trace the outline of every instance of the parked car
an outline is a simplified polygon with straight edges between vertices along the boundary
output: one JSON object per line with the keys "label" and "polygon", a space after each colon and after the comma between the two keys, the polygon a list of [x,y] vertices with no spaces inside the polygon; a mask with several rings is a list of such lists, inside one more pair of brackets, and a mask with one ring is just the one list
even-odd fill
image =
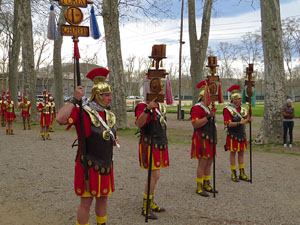
{"label": "parked car", "polygon": [[64,96],[64,102],[70,101],[73,97],[74,96]]}
{"label": "parked car", "polygon": [[38,102],[42,102],[43,100],[43,95],[36,95],[36,101]]}

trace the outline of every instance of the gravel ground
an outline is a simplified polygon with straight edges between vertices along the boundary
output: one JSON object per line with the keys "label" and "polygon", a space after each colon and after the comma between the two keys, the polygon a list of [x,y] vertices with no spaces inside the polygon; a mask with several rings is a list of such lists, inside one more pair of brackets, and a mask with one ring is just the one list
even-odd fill
{"label": "gravel ground", "polygon": [[[236,184],[230,180],[229,154],[222,149],[223,142],[222,127],[218,126],[218,134],[221,140],[217,148],[218,154],[216,161],[216,187],[219,192],[215,197],[204,198],[195,194],[196,186],[195,180],[197,161],[190,159],[190,140],[192,129],[189,121],[174,121],[171,116],[169,123],[169,134],[176,139],[176,135],[183,135],[186,141],[179,143],[175,140],[170,142],[170,167],[162,170],[160,179],[156,189],[156,202],[167,209],[166,213],[158,214],[159,219],[155,221],[149,221],[150,224],[166,225],[171,224],[179,225],[210,224],[300,224],[300,197],[299,193],[300,181],[300,155],[284,154],[272,154],[254,150],[253,157],[253,183],[240,182]],[[74,158],[77,151],[70,147],[75,138],[74,130],[66,132],[60,127],[51,135],[52,141],[40,141],[38,125],[33,126],[33,130],[22,130],[20,124],[16,124],[14,136],[5,135],[4,127],[0,129],[0,224],[11,225],[68,225],[75,224],[76,218],[76,213],[79,201],[73,190]],[[147,174],[144,170],[140,169],[138,163],[137,138],[133,136],[120,136],[121,149],[115,149],[114,156],[115,182],[116,190],[109,199],[108,208],[108,225],[144,224],[144,217],[140,216],[141,210],[143,189]],[[247,174],[249,174],[249,152],[245,152]],[[289,152],[300,153],[299,145]],[[94,213],[92,209],[90,223],[94,225]],[[297,130],[294,138],[299,142],[300,136]],[[129,125],[133,125],[132,114]]]}

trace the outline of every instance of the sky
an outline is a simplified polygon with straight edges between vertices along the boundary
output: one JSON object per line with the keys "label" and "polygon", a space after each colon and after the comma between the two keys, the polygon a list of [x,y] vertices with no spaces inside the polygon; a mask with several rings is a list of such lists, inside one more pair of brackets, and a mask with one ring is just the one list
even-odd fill
{"label": "sky", "polygon": [[[121,47],[122,49],[123,63],[128,56],[147,57],[151,55],[151,49],[154,44],[167,44],[167,57],[165,64],[172,63],[178,66],[179,60],[179,51],[180,19],[181,1],[177,0],[173,0],[172,12],[174,13],[174,18],[164,20],[158,24],[153,24],[145,20],[141,20],[138,22],[132,22],[120,23]],[[261,26],[260,15],[259,0],[254,0],[253,6],[251,6],[251,0],[243,0],[241,4],[237,4],[238,0],[218,0],[218,4],[216,4],[212,18],[209,41],[209,46],[214,47],[220,42],[226,42],[237,43],[241,40],[241,36],[248,32],[253,32],[259,30]],[[86,58],[96,53],[98,58],[98,63],[103,66],[106,66],[106,60],[105,43],[93,40],[90,36],[90,38],[80,38],[79,46],[82,58]],[[280,0],[281,10],[281,20],[290,17],[300,17],[300,0]],[[189,57],[190,53],[189,46],[188,26],[187,13],[187,1],[185,1],[183,28],[183,40],[184,42],[182,55]],[[72,41],[70,37],[64,37],[63,50],[64,59],[72,60]],[[202,10],[197,6],[197,25],[198,39],[200,38],[201,26],[201,16]],[[101,33],[104,34],[103,22],[102,17],[97,17]]]}

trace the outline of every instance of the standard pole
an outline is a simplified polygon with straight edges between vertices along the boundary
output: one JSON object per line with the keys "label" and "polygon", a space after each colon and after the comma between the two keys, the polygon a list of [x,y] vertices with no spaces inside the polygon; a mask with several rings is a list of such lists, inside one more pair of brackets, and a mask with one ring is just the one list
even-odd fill
{"label": "standard pole", "polygon": [[[249,139],[250,149],[250,181],[252,184],[252,124],[250,120],[249,123],[249,135],[250,141]],[[249,114],[249,118],[251,118],[252,114],[251,116],[252,112],[251,107],[251,98],[249,104],[249,109],[250,113]]]}
{"label": "standard pole", "polygon": [[[89,179],[88,167],[86,155],[86,143],[84,127],[83,113],[82,100],[80,100],[78,104],[79,104],[80,121],[81,133],[81,143],[80,148],[81,146],[81,152],[83,156],[83,161],[84,173],[85,181],[87,182]],[[79,57],[73,56],[75,57],[76,67],[77,86],[80,86],[81,84],[80,70]],[[78,40],[75,40],[75,37],[74,40],[74,45],[76,44],[75,42],[77,41],[78,43]]]}
{"label": "standard pole", "polygon": [[[216,191],[215,184],[215,154],[216,148],[215,144],[216,140],[215,142],[216,137],[214,136],[216,136],[215,133],[215,115],[213,118],[213,123],[214,127],[213,132],[213,197],[215,197],[215,189]],[[212,103],[213,105],[213,107],[212,107],[214,111],[215,107],[214,102]]]}
{"label": "standard pole", "polygon": [[178,97],[179,95],[179,99],[178,116],[179,121],[182,117],[181,112],[181,70],[182,64],[181,66],[182,56],[182,44],[183,44],[182,40],[183,32],[183,14],[184,4],[184,0],[182,0],[181,14],[181,18],[180,33],[180,41],[179,58],[179,90]]}
{"label": "standard pole", "polygon": [[149,203],[150,197],[150,188],[151,180],[152,164],[152,147],[153,147],[152,143],[152,139],[151,137],[150,151],[150,155],[148,169],[148,178],[147,193],[146,210],[145,222],[148,223],[148,216],[150,201]]}

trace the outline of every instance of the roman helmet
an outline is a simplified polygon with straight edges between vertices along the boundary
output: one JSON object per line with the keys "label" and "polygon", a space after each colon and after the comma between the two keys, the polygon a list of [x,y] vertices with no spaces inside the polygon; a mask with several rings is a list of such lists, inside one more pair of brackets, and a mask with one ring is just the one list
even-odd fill
{"label": "roman helmet", "polygon": [[7,100],[10,101],[11,101],[10,93],[9,89],[6,94]]}
{"label": "roman helmet", "polygon": [[26,93],[24,93],[23,96],[24,101],[26,102],[28,99],[28,97]]}
{"label": "roman helmet", "polygon": [[210,98],[209,89],[209,85],[208,81],[204,80],[202,81],[197,84],[197,88],[201,89],[200,90],[198,99],[198,103],[200,100],[206,103],[208,104],[206,105],[210,105]]}
{"label": "roman helmet", "polygon": [[54,101],[53,100],[53,98],[52,94],[48,93],[48,97],[50,102]]}
{"label": "roman helmet", "polygon": [[112,90],[110,85],[105,82],[106,79],[110,71],[105,68],[100,67],[92,70],[86,75],[86,77],[94,82],[94,84],[92,88],[91,96],[90,97],[90,101],[93,101],[95,97],[96,96],[97,96],[99,104],[103,107],[107,107],[106,103],[103,100],[102,95],[104,94],[111,93]]}
{"label": "roman helmet", "polygon": [[236,99],[242,98],[242,96],[239,92],[240,88],[240,85],[233,85],[228,89],[228,93],[229,92],[233,93],[231,95],[231,102]]}

